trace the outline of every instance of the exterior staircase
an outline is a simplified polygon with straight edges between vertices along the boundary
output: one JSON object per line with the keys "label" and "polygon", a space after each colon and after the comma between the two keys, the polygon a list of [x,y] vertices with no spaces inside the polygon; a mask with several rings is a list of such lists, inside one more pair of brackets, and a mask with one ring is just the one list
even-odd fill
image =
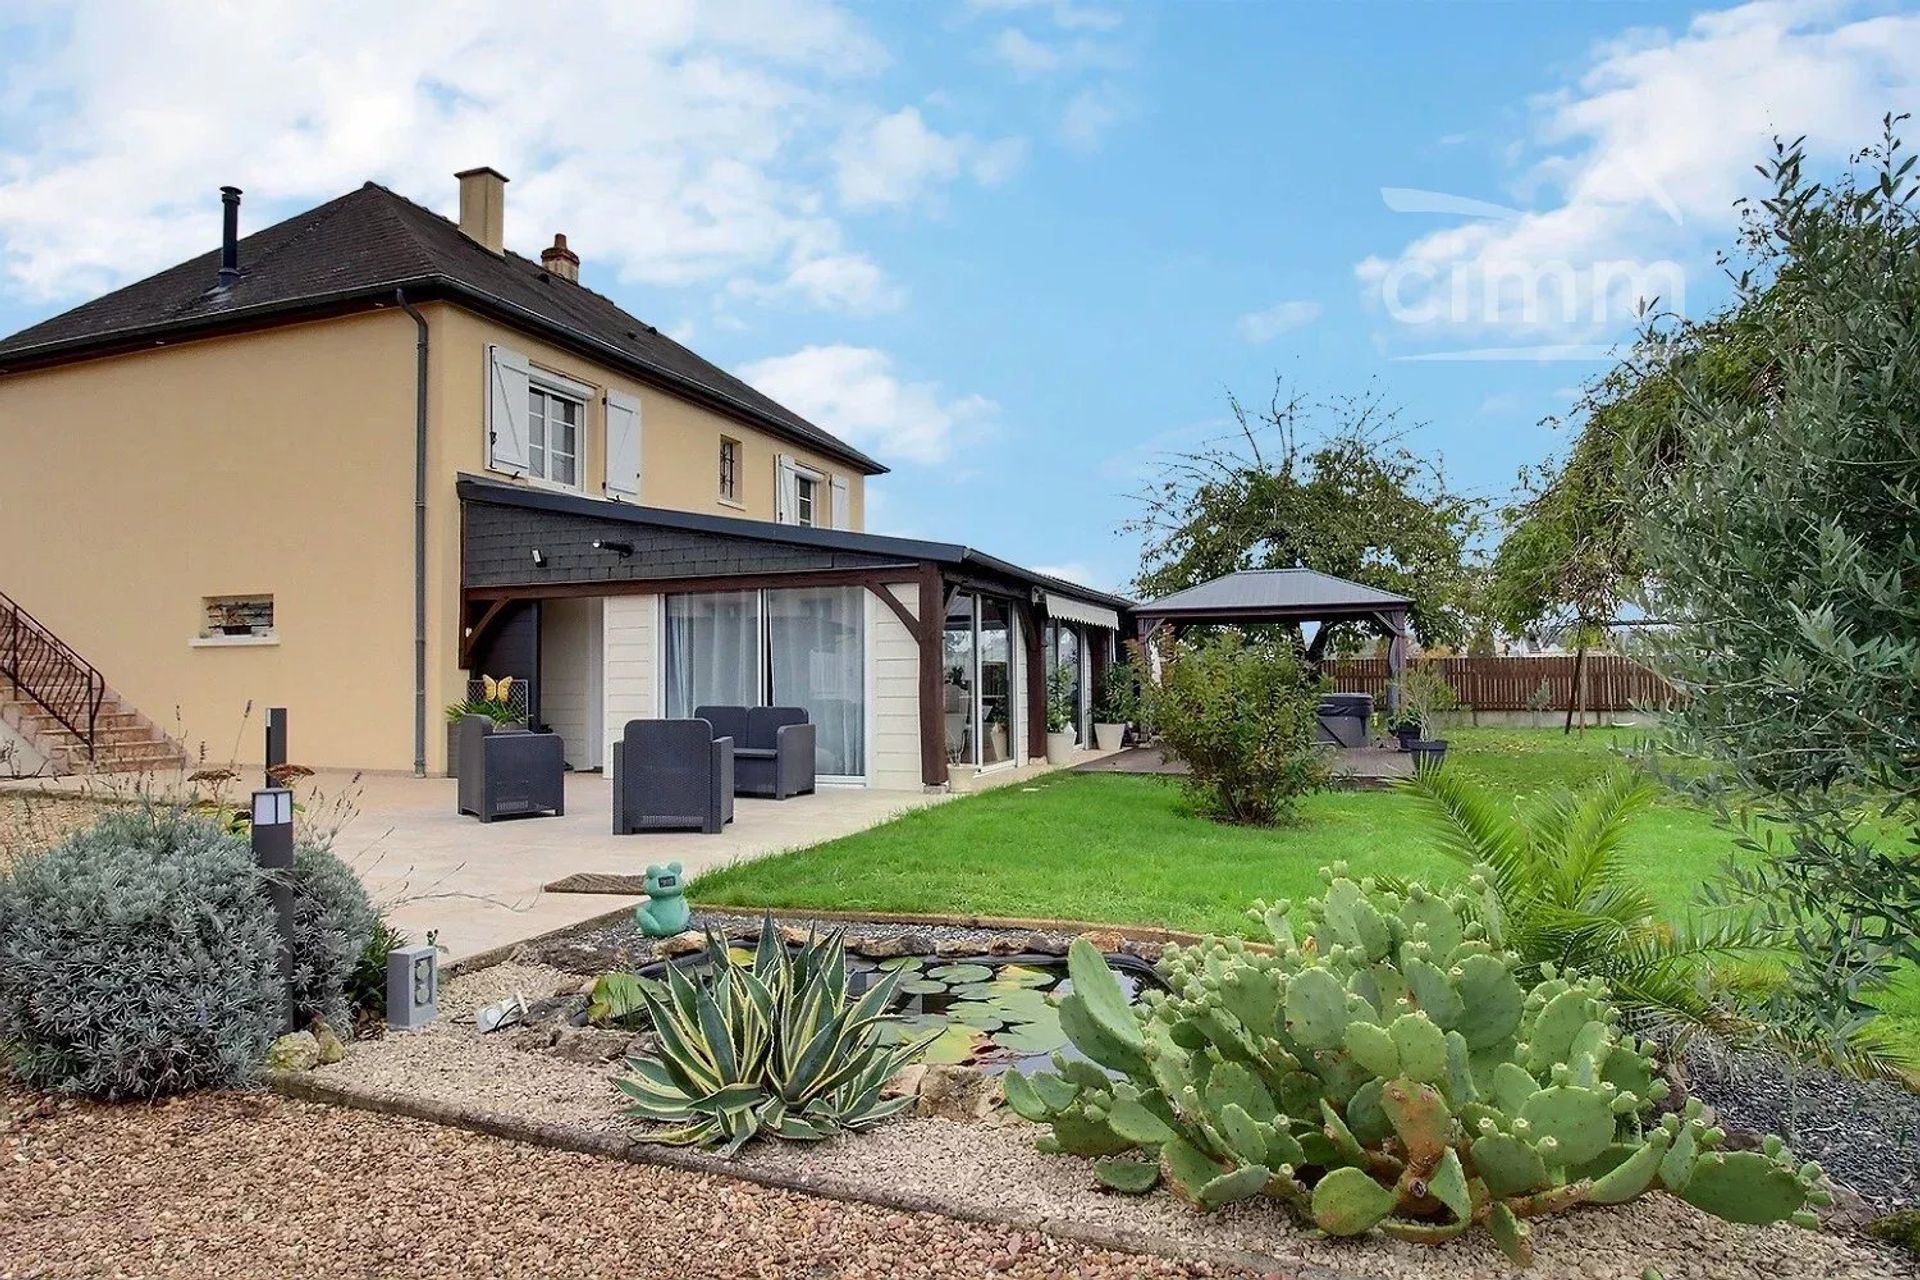
{"label": "exterior staircase", "polygon": [[99,672],[6,595],[0,592],[0,720],[12,733],[0,735],[0,744],[10,736],[24,742],[26,759],[0,759],[0,777],[16,772],[52,775],[116,772],[159,772],[185,768],[189,758],[183,747],[109,687]]}

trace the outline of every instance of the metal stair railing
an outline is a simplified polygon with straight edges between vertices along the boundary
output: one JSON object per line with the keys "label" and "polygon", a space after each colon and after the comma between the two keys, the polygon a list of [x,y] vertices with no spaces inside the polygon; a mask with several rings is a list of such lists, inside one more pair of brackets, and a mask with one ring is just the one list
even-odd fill
{"label": "metal stair railing", "polygon": [[4,593],[0,591],[0,675],[10,683],[16,696],[24,694],[79,740],[92,758],[96,751],[98,721],[106,693],[105,680],[96,669]]}

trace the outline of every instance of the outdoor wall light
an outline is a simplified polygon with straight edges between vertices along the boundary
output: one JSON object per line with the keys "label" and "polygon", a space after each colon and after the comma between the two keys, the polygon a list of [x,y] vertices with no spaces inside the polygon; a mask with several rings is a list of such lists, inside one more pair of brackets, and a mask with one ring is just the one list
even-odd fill
{"label": "outdoor wall light", "polygon": [[263,872],[262,887],[274,912],[276,929],[282,945],[278,948],[280,975],[286,1002],[283,1017],[286,1031],[297,1030],[293,998],[293,944],[295,920],[295,906],[292,876],[294,857],[293,800],[290,789],[273,787],[251,793],[251,849],[257,866]]}
{"label": "outdoor wall light", "polygon": [[390,1026],[401,1029],[416,1029],[430,1024],[437,1016],[438,975],[436,946],[430,944],[389,950],[387,964],[387,1021]]}
{"label": "outdoor wall light", "polygon": [[622,559],[631,557],[635,549],[631,542],[623,541],[595,539],[592,544],[594,549],[611,551],[615,553]]}
{"label": "outdoor wall light", "polygon": [[533,548],[531,552],[532,561],[536,568],[544,568],[546,564],[546,558],[542,550],[538,548]]}

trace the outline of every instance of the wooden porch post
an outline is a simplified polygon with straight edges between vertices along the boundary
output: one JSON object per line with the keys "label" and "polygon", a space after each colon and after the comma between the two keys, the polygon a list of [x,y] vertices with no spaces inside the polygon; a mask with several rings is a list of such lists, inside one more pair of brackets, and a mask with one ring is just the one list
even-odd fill
{"label": "wooden porch post", "polygon": [[1038,613],[1030,600],[1017,600],[1016,605],[1020,620],[1025,658],[1028,739],[1025,754],[1029,760],[1045,758],[1046,750],[1047,684],[1041,631]]}
{"label": "wooden porch post", "polygon": [[942,664],[946,601],[944,581],[936,565],[924,564],[919,573],[918,613],[920,727],[923,782],[928,787],[940,787],[948,781],[948,769],[945,737],[944,678]]}

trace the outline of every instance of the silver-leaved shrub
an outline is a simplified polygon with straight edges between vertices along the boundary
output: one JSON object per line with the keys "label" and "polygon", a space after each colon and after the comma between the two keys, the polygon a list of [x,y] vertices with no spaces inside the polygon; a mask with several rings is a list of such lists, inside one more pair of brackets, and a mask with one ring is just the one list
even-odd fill
{"label": "silver-leaved shrub", "polygon": [[[154,803],[111,811],[93,826],[0,872],[0,1047],[19,1081],[31,1087],[110,1098],[145,1097],[245,1082],[255,1074],[286,1016],[274,920],[246,839],[183,807]],[[295,995],[303,1014],[343,1012],[345,982],[376,918],[352,872],[324,849],[308,845],[297,856]]]}

